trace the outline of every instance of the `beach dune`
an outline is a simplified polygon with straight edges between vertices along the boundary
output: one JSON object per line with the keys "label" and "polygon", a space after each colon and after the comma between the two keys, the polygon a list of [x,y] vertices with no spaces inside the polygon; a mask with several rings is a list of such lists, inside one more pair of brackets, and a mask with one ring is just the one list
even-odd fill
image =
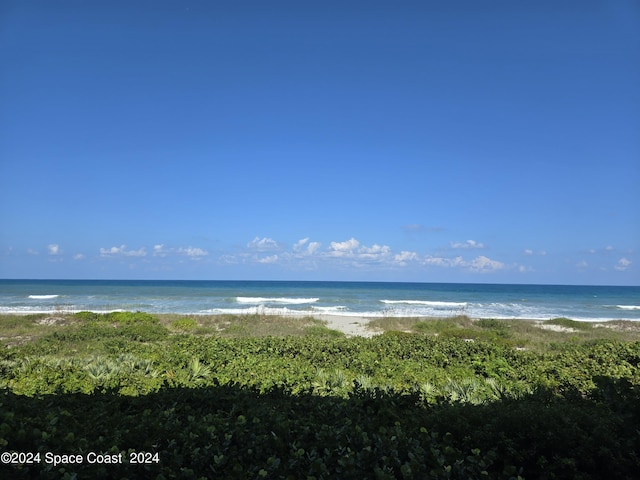
{"label": "beach dune", "polygon": [[357,336],[370,337],[376,334],[376,331],[367,327],[368,323],[372,320],[365,317],[346,316],[322,314],[323,315],[313,315],[313,317],[326,323],[328,328],[340,331],[344,333],[348,336]]}

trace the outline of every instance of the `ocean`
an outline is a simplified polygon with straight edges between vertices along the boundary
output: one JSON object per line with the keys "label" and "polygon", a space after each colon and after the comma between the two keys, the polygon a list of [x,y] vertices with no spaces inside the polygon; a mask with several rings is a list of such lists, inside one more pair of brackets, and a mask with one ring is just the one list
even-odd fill
{"label": "ocean", "polygon": [[562,317],[585,321],[599,321],[619,319],[640,321],[640,286],[578,286],[544,285],[419,283],[279,281],[133,281],[101,280],[0,280],[0,313],[73,313],[85,310],[99,312],[122,311],[142,311],[152,313],[206,314],[238,314],[253,313],[276,314],[321,314],[366,317],[444,317],[462,314],[475,318],[520,319],[546,319]]}

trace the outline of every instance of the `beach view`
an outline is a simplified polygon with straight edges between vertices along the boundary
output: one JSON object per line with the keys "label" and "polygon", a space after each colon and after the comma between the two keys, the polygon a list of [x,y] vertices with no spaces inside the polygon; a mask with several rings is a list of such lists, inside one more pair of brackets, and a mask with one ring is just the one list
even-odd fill
{"label": "beach view", "polygon": [[640,470],[640,143],[640,60],[640,7],[632,1],[538,2],[257,2],[8,1],[0,5],[0,404],[0,478],[51,479],[633,479]]}

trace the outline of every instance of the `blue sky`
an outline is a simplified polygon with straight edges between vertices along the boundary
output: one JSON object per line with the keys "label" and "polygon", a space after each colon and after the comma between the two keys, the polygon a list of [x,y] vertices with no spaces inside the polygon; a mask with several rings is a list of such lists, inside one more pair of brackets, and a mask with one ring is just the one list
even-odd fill
{"label": "blue sky", "polygon": [[0,278],[275,279],[598,284],[640,285],[640,6],[636,1],[516,2],[295,2],[113,1],[74,2],[6,1],[0,7],[0,260]]}

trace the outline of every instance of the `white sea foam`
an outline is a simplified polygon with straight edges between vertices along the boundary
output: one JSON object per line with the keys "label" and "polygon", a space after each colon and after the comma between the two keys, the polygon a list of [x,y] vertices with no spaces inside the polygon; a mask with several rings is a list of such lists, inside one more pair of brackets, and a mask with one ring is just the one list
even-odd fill
{"label": "white sea foam", "polygon": [[74,314],[81,311],[91,311],[91,312],[104,314],[119,311],[126,311],[123,309],[101,309],[89,308],[85,306],[71,305],[61,305],[49,306],[40,304],[31,306],[25,305],[12,305],[10,306],[0,305],[0,314],[7,314],[21,315],[34,314]]}
{"label": "white sea foam", "polygon": [[278,308],[258,306],[252,306],[254,307],[240,308],[214,308],[196,312],[199,314],[219,314],[242,315],[278,315],[282,316],[303,314],[305,312],[293,310],[283,307]]}
{"label": "white sea foam", "polygon": [[387,316],[385,312],[375,311],[356,311],[341,310],[334,312],[326,312],[327,315],[348,317],[369,318],[381,318]]}
{"label": "white sea foam", "polygon": [[640,306],[636,305],[617,305],[616,307],[623,310],[640,310]]}
{"label": "white sea foam", "polygon": [[348,307],[339,305],[335,306],[313,306],[311,307],[314,312],[317,312],[325,314],[332,314],[337,313],[344,312],[348,310]]}
{"label": "white sea foam", "polygon": [[467,302],[456,302],[434,301],[412,300],[380,300],[380,302],[387,304],[398,304],[417,305],[421,305],[433,307],[463,308],[467,306]]}
{"label": "white sea foam", "polygon": [[23,315],[30,314],[42,314],[49,313],[52,311],[49,309],[43,309],[42,307],[38,308],[34,307],[18,306],[6,307],[8,306],[0,306],[0,313],[5,314]]}
{"label": "white sea foam", "polygon": [[281,304],[301,304],[314,303],[320,300],[317,298],[299,298],[277,297],[236,297],[236,301],[239,303],[250,304],[280,303]]}
{"label": "white sea foam", "polygon": [[43,300],[46,299],[52,299],[57,298],[60,296],[56,294],[51,294],[53,295],[29,295],[28,298],[33,299]]}

